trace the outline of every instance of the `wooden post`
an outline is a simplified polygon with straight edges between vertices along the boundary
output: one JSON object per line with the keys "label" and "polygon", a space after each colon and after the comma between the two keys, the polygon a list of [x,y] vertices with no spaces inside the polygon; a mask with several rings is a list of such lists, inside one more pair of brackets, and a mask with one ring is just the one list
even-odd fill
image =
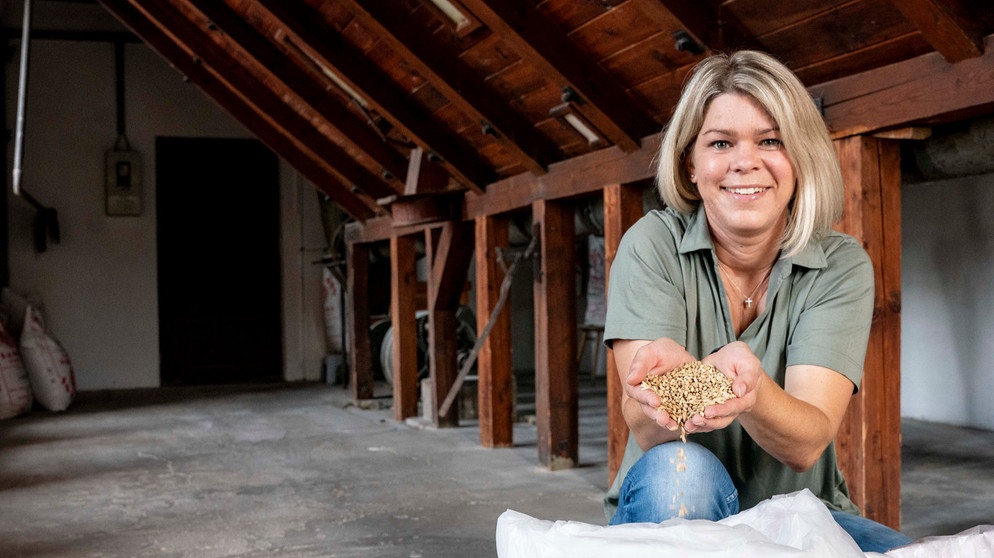
{"label": "wooden post", "polygon": [[[511,305],[506,303],[493,325],[479,352],[477,359],[478,389],[478,407],[481,445],[485,447],[509,447],[513,446],[514,402],[514,383],[511,355]],[[478,217],[475,221],[475,244],[477,327],[478,334],[483,331],[500,296],[500,287],[504,279],[504,272],[498,262],[497,249],[509,247],[509,218],[500,215]]]}
{"label": "wooden post", "polygon": [[536,405],[539,462],[554,470],[570,468],[578,464],[578,388],[576,355],[577,333],[575,286],[574,208],[571,203],[540,200],[533,203],[533,221],[540,238],[540,260],[535,267],[536,273],[534,285],[535,317]]}
{"label": "wooden post", "polygon": [[349,332],[350,380],[352,395],[355,400],[369,399],[373,397],[373,384],[372,359],[369,332],[370,322],[369,295],[369,245],[350,241],[347,245],[347,308],[346,319]]}
{"label": "wooden post", "polygon": [[837,438],[840,466],[846,478],[853,500],[867,517],[896,529],[900,527],[900,481],[901,463],[900,440],[900,317],[901,295],[900,271],[901,231],[900,214],[900,155],[897,141],[855,135],[835,141],[845,184],[845,213],[837,228],[861,241],[874,264],[876,288],[874,314],[860,393],[853,397]]}
{"label": "wooden post", "polygon": [[403,421],[408,417],[417,415],[418,389],[417,339],[416,324],[416,301],[417,287],[415,241],[413,237],[395,235],[390,238],[391,270],[391,312],[393,349],[392,360],[393,404],[395,421]]}
{"label": "wooden post", "polygon": [[[643,196],[644,184],[613,184],[604,187],[604,224],[606,272],[605,280],[608,286],[610,282],[610,269],[617,252],[618,246],[625,231],[643,215]],[[607,355],[608,462],[608,485],[612,484],[620,467],[629,433],[621,408],[622,385],[612,351],[608,350]]]}
{"label": "wooden post", "polygon": [[458,425],[458,405],[452,405],[444,415],[439,415],[439,407],[450,391],[458,374],[457,311],[468,273],[469,259],[474,245],[473,236],[473,225],[467,222],[449,221],[439,229],[426,229],[425,237],[429,268],[427,291],[429,316],[429,346],[428,357],[433,397],[432,419],[437,427]]}

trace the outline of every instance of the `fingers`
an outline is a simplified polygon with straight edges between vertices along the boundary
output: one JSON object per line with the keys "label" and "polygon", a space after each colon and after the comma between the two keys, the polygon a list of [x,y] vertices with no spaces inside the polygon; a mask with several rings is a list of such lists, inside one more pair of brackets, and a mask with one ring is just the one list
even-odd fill
{"label": "fingers", "polygon": [[760,375],[764,375],[760,361],[753,353],[749,346],[742,342],[735,342],[724,346],[719,350],[703,359],[703,361],[716,367],[733,380],[732,391],[739,398],[745,397],[747,393],[754,389],[760,379]]}
{"label": "fingers", "polygon": [[626,381],[629,385],[636,386],[642,382],[646,376],[652,373],[664,373],[688,362],[695,360],[686,350],[671,339],[661,338],[640,347],[632,359]]}

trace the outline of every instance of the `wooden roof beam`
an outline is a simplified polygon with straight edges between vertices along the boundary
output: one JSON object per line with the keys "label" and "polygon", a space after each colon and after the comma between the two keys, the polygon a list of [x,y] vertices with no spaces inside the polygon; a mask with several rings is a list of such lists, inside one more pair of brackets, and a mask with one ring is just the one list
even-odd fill
{"label": "wooden roof beam", "polygon": [[962,5],[962,0],[891,0],[892,4],[911,22],[916,26],[926,41],[950,63],[954,63],[970,58],[980,57],[983,53],[983,37],[980,31],[973,25],[966,9]]}
{"label": "wooden roof beam", "polygon": [[311,122],[286,103],[282,95],[271,90],[258,76],[250,71],[226,49],[207,36],[209,22],[198,23],[188,18],[199,15],[188,13],[192,8],[154,0],[135,0],[135,4],[140,6],[150,19],[154,20],[189,51],[211,67],[214,74],[247,99],[288,133],[298,137],[301,144],[327,166],[343,183],[367,193],[371,199],[391,194],[395,191],[384,184],[376,175],[358,163],[337,144],[314,127]]}
{"label": "wooden roof beam", "polygon": [[475,79],[473,70],[459,57],[459,53],[444,45],[424,38],[424,30],[411,25],[408,10],[400,2],[364,2],[348,0],[349,9],[360,17],[361,22],[387,44],[459,109],[493,131],[496,141],[522,161],[523,166],[535,174],[544,174],[549,164],[562,159],[562,153],[554,143],[536,130],[534,125],[519,113],[509,108],[506,102],[480,79]]}
{"label": "wooden roof beam", "polygon": [[283,128],[263,110],[247,101],[229,84],[208,67],[164,25],[126,0],[100,0],[101,4],[113,15],[134,32],[185,76],[205,92],[257,137],[293,166],[351,216],[363,222],[383,212],[370,197],[351,191],[342,185],[338,178],[322,165],[319,157],[304,148],[293,135]]}
{"label": "wooden roof beam", "polygon": [[497,179],[497,174],[472,146],[467,145],[457,134],[437,122],[429,112],[412,98],[409,92],[398,87],[394,80],[368,61],[364,53],[346,40],[311,7],[279,0],[258,0],[262,5],[319,58],[321,62],[363,96],[365,101],[416,143],[428,151],[435,153],[456,179],[472,190],[482,194],[486,185]]}
{"label": "wooden roof beam", "polygon": [[[373,130],[367,121],[349,110],[326,93],[328,88],[334,86],[315,70],[311,74],[294,64],[288,62],[286,53],[275,46],[261,34],[245,23],[249,18],[218,2],[193,1],[193,5],[241,46],[244,52],[253,58],[257,64],[271,72],[279,80],[341,134],[345,141],[372,160],[399,182],[403,181],[407,163],[403,155],[387,144],[379,133]],[[399,184],[393,184],[395,190]]]}
{"label": "wooden roof beam", "polygon": [[641,112],[625,90],[619,86],[612,76],[595,62],[591,62],[578,51],[577,47],[557,25],[532,7],[525,8],[505,0],[461,0],[461,4],[516,51],[526,62],[559,82],[564,91],[567,87],[580,96],[581,101],[575,104],[575,109],[612,142],[628,152],[638,150],[640,138],[657,130],[659,125],[651,116]]}
{"label": "wooden roof beam", "polygon": [[989,112],[994,105],[994,88],[989,87],[994,78],[994,34],[985,37],[985,54],[950,65],[939,52],[930,53],[905,61],[810,87],[811,96],[823,98],[825,121],[835,138],[918,124],[939,122],[951,116],[961,119],[965,116]]}
{"label": "wooden roof beam", "polygon": [[634,0],[635,4],[649,17],[654,21],[667,26],[675,21],[700,45],[706,49],[716,51],[736,49],[762,49],[762,47],[739,20],[726,9],[714,8],[703,2],[689,2],[685,0]]}
{"label": "wooden roof beam", "polygon": [[[199,48],[204,48],[204,56],[250,67],[253,75],[259,76],[251,89],[263,93],[276,103],[284,106],[282,114],[295,113],[295,128],[321,130],[286,101],[287,94],[291,94],[302,100],[324,118],[335,102],[330,96],[322,100],[315,98],[322,87],[293,65],[287,63],[286,57],[261,36],[238,15],[221,2],[193,0],[189,2],[178,0],[180,13],[185,10],[185,17],[196,25],[196,19],[202,17],[210,21],[200,34],[208,37]],[[400,191],[401,185],[387,183],[384,178],[361,164],[339,144],[321,133],[325,139],[322,143],[322,155],[340,176],[343,182],[354,185],[374,198],[391,195]],[[405,165],[401,156],[390,168],[403,169]],[[274,76],[285,85],[285,89],[265,78]],[[231,51],[241,51],[244,56],[237,59]],[[190,13],[190,6],[200,14]],[[369,133],[369,128],[363,127],[363,133]]]}

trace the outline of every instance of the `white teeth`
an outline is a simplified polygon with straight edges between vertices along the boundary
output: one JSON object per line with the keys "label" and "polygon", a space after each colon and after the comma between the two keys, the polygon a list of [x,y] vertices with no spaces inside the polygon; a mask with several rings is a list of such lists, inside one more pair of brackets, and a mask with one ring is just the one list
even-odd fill
{"label": "white teeth", "polygon": [[729,188],[728,190],[734,194],[741,195],[753,195],[762,192],[764,188],[738,188],[740,189]]}

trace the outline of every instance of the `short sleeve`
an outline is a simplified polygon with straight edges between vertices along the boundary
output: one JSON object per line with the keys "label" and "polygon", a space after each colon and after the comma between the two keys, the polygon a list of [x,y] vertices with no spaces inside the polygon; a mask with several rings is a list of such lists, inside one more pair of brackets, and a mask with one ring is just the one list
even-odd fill
{"label": "short sleeve", "polygon": [[649,340],[666,337],[681,341],[686,337],[687,319],[685,291],[678,255],[678,231],[673,230],[674,223],[663,221],[658,213],[650,213],[630,228],[623,237],[610,270],[607,311],[605,323],[605,342],[609,345],[616,339],[642,339]]}
{"label": "short sleeve", "polygon": [[835,234],[826,245],[827,264],[824,269],[807,270],[805,280],[806,297],[798,298],[797,318],[788,337],[786,365],[817,365],[837,371],[850,379],[858,391],[861,380],[874,304],[874,271],[869,257],[859,244],[851,237]]}

